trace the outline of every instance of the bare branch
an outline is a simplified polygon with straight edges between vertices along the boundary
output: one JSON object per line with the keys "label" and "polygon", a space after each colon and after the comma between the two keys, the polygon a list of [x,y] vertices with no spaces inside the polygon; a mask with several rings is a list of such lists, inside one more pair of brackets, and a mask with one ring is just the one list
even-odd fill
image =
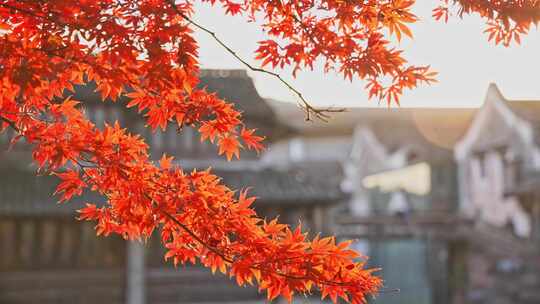
{"label": "bare branch", "polygon": [[306,113],[306,120],[311,121],[311,113],[317,118],[327,122],[330,117],[329,113],[345,112],[345,108],[317,108],[312,105],[304,98],[303,94],[279,74],[275,72],[261,68],[255,67],[240,56],[229,46],[218,37],[216,33],[192,19],[180,10],[177,6],[174,0],[167,0],[177,14],[187,21],[189,23],[211,36],[217,43],[246,67],[252,71],[269,75],[276,78],[298,97],[300,101],[299,105]]}

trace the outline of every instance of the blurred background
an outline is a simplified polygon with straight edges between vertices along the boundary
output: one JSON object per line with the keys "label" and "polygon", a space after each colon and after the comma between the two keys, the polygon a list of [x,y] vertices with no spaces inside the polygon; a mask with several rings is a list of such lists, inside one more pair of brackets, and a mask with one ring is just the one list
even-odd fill
{"label": "blurred background", "polygon": [[[172,127],[165,132],[151,132],[137,113],[123,108],[121,103],[102,103],[92,84],[75,88],[75,99],[83,100],[87,116],[99,125],[116,121],[145,137],[156,160],[164,153],[174,155],[185,170],[210,167],[232,189],[252,187],[251,194],[259,198],[254,205],[260,216],[279,219],[294,226],[299,224],[312,235],[335,235],[340,239],[354,239],[354,247],[369,257],[368,266],[379,268],[386,285],[381,294],[369,302],[379,304],[540,303],[540,101],[507,100],[494,83],[484,89],[485,98],[475,101],[479,108],[352,108],[344,113],[336,113],[329,122],[315,121],[306,122],[304,114],[295,104],[261,97],[245,70],[201,70],[202,86],[237,105],[243,112],[245,124],[267,138],[265,152],[259,155],[244,151],[239,160],[229,162],[218,156],[215,145],[199,140],[198,133],[186,126],[180,132]],[[265,295],[258,293],[256,288],[239,287],[228,278],[197,266],[174,267],[163,260],[164,251],[157,237],[145,244],[125,241],[117,237],[96,237],[92,223],[77,222],[74,218],[83,201],[99,202],[102,198],[88,194],[60,207],[53,196],[56,181],[48,176],[35,176],[35,167],[31,165],[29,148],[23,144],[8,149],[12,132],[1,132],[0,167],[0,303],[124,303],[128,304],[219,303],[264,303]],[[320,303],[319,296],[297,298],[297,303]]]}

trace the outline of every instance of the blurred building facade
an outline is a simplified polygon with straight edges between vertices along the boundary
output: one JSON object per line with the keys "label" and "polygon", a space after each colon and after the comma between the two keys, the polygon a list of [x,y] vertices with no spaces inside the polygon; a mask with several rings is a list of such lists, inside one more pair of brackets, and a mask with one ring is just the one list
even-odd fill
{"label": "blurred building facade", "polygon": [[278,102],[273,102],[278,117],[297,132],[293,137],[275,143],[265,157],[283,163],[338,160],[343,165],[345,176],[340,188],[352,197],[333,218],[333,233],[346,238],[358,238],[357,247],[370,257],[369,265],[382,268],[381,273],[388,288],[399,288],[399,293],[383,293],[373,303],[540,303],[540,206],[539,151],[540,101],[506,100],[494,83],[488,88],[483,106],[479,109],[463,108],[390,108],[349,109],[346,113],[336,114],[330,122],[301,122],[302,113]]}
{"label": "blurred building facade", "polygon": [[[267,137],[267,150],[261,155],[246,153],[237,161],[228,162],[218,156],[215,146],[199,140],[197,132],[185,126],[181,133],[173,128],[151,134],[138,114],[122,109],[122,103],[101,103],[91,84],[76,89],[74,98],[85,101],[86,113],[98,125],[119,120],[122,125],[146,138],[156,159],[163,153],[174,155],[185,169],[210,167],[233,189],[252,187],[251,194],[260,197],[254,205],[260,216],[270,218],[278,215],[281,221],[294,225],[300,220],[305,230],[356,239],[355,247],[370,256],[369,265],[382,268],[386,289],[373,303],[455,304],[460,303],[540,303],[540,186],[540,155],[539,151],[540,101],[507,101],[493,84],[481,109],[385,108],[352,109],[336,115],[328,122],[315,121],[305,122],[303,113],[296,105],[260,98],[251,78],[243,70],[202,70],[202,85],[243,110],[245,123]],[[164,252],[156,237],[144,245],[124,241],[119,238],[96,238],[91,224],[74,221],[74,212],[86,200],[99,201],[99,197],[88,194],[65,205],[56,205],[53,196],[55,181],[46,176],[35,177],[35,167],[30,165],[29,149],[22,144],[7,152],[10,132],[1,133],[0,168],[2,175],[0,189],[0,303],[129,303],[264,302],[255,288],[239,288],[229,279],[193,265],[175,269],[163,261]]]}
{"label": "blurred building facade", "polygon": [[[364,108],[350,109],[344,113],[335,114],[334,119],[329,122],[314,121],[304,124],[301,119],[302,113],[274,101],[277,116],[297,131],[292,139],[287,138],[272,145],[264,158],[275,162],[292,164],[306,162],[338,161],[343,165],[345,175],[340,187],[352,197],[334,216],[334,234],[347,238],[360,239],[356,244],[359,250],[370,256],[369,266],[382,268],[381,273],[389,290],[395,288],[401,291],[381,294],[373,303],[451,303],[450,294],[454,292],[449,282],[454,270],[448,266],[451,252],[456,245],[453,234],[439,227],[438,219],[449,222],[443,225],[450,225],[456,216],[458,196],[457,168],[453,155],[453,146],[465,133],[475,114],[474,109],[386,108]],[[411,223],[422,219],[434,222],[429,228]]]}
{"label": "blurred building facade", "polygon": [[[468,294],[470,298],[479,303],[483,301],[506,303],[540,303],[540,256],[538,252],[540,241],[540,205],[538,173],[540,169],[540,101],[520,100],[509,100],[505,98],[495,84],[490,84],[483,105],[479,110],[464,137],[455,146],[455,158],[458,164],[458,178],[460,193],[458,214],[470,220],[480,233],[475,234],[476,242],[469,241],[470,248],[467,263],[470,274],[468,282]],[[510,236],[502,237],[504,231]]]}
{"label": "blurred building facade", "polygon": [[[258,300],[264,298],[255,288],[241,288],[224,276],[211,274],[208,270],[193,265],[177,269],[163,261],[164,250],[156,237],[144,245],[134,242],[127,242],[117,237],[97,238],[91,224],[75,221],[76,210],[83,206],[84,201],[103,202],[103,198],[89,192],[60,207],[52,196],[56,182],[49,176],[35,177],[35,167],[31,164],[30,149],[22,143],[8,151],[10,138],[15,134],[6,131],[2,136],[0,202],[0,303],[128,303],[132,304],[153,303],[230,302]],[[93,84],[75,88],[74,99],[85,101],[86,115],[99,126],[118,120],[121,125],[144,136],[151,149],[152,156],[157,159],[164,153],[175,156],[185,170],[213,168],[213,172],[223,178],[224,183],[235,189],[252,187],[250,194],[259,198],[255,207],[261,216],[271,218],[279,215],[280,221],[295,225],[301,221],[306,230],[328,232],[327,215],[334,206],[346,201],[347,195],[338,187],[343,177],[341,165],[336,162],[301,164],[293,166],[274,166],[260,161],[260,157],[254,153],[243,153],[241,160],[229,162],[218,156],[216,147],[206,142],[201,142],[196,131],[186,126],[180,133],[173,127],[153,133],[144,127],[144,119],[133,111],[126,111],[122,104],[125,100],[115,102],[101,102]],[[227,100],[234,101],[243,112],[244,123],[267,137],[266,145],[288,136],[293,131],[277,120],[272,109],[258,94],[252,81],[244,70],[202,70],[201,86]]]}

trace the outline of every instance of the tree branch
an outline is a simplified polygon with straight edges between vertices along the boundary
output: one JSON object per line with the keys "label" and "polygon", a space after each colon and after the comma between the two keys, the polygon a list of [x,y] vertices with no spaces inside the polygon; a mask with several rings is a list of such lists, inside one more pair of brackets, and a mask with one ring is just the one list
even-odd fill
{"label": "tree branch", "polygon": [[304,98],[303,94],[279,74],[275,72],[254,66],[241,57],[229,46],[218,37],[216,33],[192,19],[178,8],[174,0],[167,0],[177,14],[187,21],[189,23],[211,36],[215,41],[242,64],[253,72],[257,72],[269,75],[277,79],[299,98],[300,102],[300,105],[306,113],[306,120],[311,121],[311,113],[317,118],[327,122],[330,117],[329,113],[345,112],[345,108],[334,108],[330,107],[324,108],[317,108],[312,105]]}
{"label": "tree branch", "polygon": [[[226,262],[232,264],[235,262],[236,258],[230,258],[221,250],[209,244],[186,225],[180,221],[171,214],[164,210],[159,210],[163,215],[185,232],[197,242],[210,251],[220,257]],[[279,270],[271,270],[271,272],[278,276],[292,280],[310,280],[316,282],[317,284],[331,286],[347,286],[351,283],[338,280],[321,279],[312,273],[310,268],[306,268],[304,275],[286,273]],[[70,158],[73,164],[77,165],[84,176],[85,175],[90,181],[94,178],[86,172],[86,169],[91,168],[98,168],[96,164],[91,160],[82,158],[83,161],[90,163],[94,163],[94,165],[89,165],[83,164],[78,160],[74,158]],[[254,264],[250,266],[251,269],[263,271],[265,269],[264,265],[275,262],[294,261],[299,257],[291,257],[291,258],[263,261]],[[14,122],[0,115],[0,121],[3,121],[7,123],[18,133],[24,136]],[[145,193],[145,197],[152,203],[156,202],[151,196]],[[129,181],[129,177],[121,173],[121,177]],[[154,181],[153,183],[167,189],[169,188]],[[313,254],[318,255],[324,256],[324,253]],[[87,150],[84,152],[93,153],[93,151]]]}

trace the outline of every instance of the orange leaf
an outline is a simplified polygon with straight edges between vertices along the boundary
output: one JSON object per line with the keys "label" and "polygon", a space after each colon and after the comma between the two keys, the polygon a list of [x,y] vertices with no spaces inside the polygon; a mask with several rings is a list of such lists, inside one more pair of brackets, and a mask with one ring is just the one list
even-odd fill
{"label": "orange leaf", "polygon": [[169,157],[167,157],[165,153],[162,156],[162,157],[159,162],[160,168],[164,169],[165,170],[169,170],[171,167],[172,160],[175,158],[173,156]]}
{"label": "orange leaf", "polygon": [[264,137],[257,136],[253,135],[255,129],[248,130],[243,127],[240,133],[240,136],[249,149],[253,149],[254,150],[258,153],[264,149],[264,147],[261,143],[264,139]]}
{"label": "orange leaf", "polygon": [[232,160],[233,154],[238,160],[239,158],[239,149],[241,146],[236,136],[232,135],[221,138],[218,143],[219,149],[218,153],[221,155],[225,153],[228,161]]}

